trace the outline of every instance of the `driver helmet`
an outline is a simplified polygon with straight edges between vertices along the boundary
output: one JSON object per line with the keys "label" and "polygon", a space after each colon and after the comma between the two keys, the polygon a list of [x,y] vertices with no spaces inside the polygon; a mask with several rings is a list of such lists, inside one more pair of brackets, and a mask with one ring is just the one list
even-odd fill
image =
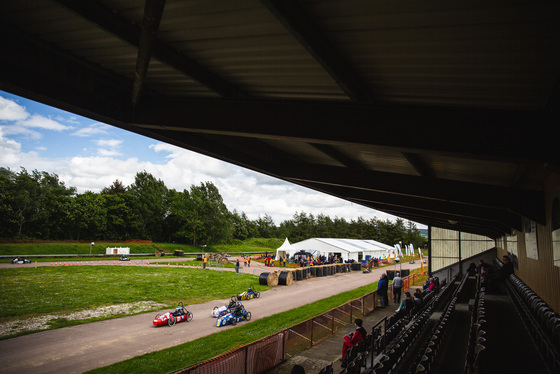
{"label": "driver helmet", "polygon": [[179,305],[177,308],[176,306],[176,311],[179,312],[181,312],[181,308],[182,309]]}

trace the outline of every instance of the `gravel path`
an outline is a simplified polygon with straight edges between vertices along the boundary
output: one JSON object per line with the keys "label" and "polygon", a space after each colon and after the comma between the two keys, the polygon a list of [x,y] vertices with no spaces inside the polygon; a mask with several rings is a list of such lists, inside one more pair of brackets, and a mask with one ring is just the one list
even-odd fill
{"label": "gravel path", "polygon": [[[213,307],[226,304],[229,299],[223,299],[195,305],[189,305],[187,309],[195,314],[193,321],[188,323],[179,323],[172,327],[153,328],[152,319],[156,313],[152,312],[138,315],[42,332],[0,341],[0,373],[79,373],[118,362],[150,352],[178,345],[235,326],[215,327],[215,320],[210,314]],[[330,296],[376,282],[387,268],[380,268],[367,275],[356,271],[298,281],[289,286],[279,286],[262,293],[260,298],[243,302],[247,310],[252,313],[252,321],[311,303]],[[257,274],[271,269],[256,264],[251,267],[243,269],[244,272]],[[419,267],[418,261],[416,264],[402,264],[402,269],[413,269]]]}

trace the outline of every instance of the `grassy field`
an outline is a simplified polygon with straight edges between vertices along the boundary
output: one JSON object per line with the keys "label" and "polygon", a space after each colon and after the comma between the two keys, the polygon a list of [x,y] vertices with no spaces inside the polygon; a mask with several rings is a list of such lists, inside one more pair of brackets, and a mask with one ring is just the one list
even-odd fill
{"label": "grassy field", "polygon": [[[39,316],[61,316],[50,320],[48,328],[57,328],[104,319],[121,317],[127,314],[135,314],[134,310],[127,312],[99,316],[86,319],[67,318],[66,315],[83,310],[129,303],[136,304],[148,301],[155,306],[149,310],[158,310],[165,307],[175,307],[180,301],[186,305],[229,297],[248,288],[251,284],[259,291],[264,291],[270,287],[256,284],[252,275],[196,269],[167,267],[107,266],[76,266],[0,269],[0,323],[12,323],[16,321],[20,324]],[[17,336],[32,331],[24,331],[5,336],[3,338]],[[148,311],[144,309],[139,312]]]}

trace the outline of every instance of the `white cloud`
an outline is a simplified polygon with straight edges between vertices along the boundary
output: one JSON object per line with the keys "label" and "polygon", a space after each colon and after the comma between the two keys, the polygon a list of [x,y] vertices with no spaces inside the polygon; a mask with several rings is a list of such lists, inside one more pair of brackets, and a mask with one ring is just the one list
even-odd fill
{"label": "white cloud", "polygon": [[28,170],[35,170],[51,172],[56,172],[60,167],[57,161],[41,158],[37,152],[33,151],[23,153],[21,143],[3,136],[0,130],[0,166],[10,169],[14,171],[19,171],[21,167],[22,167]]}
{"label": "white cloud", "polygon": [[48,118],[38,114],[33,114],[32,116],[24,120],[17,121],[17,125],[18,124],[25,127],[38,128],[47,130],[60,131],[71,129],[73,127],[63,125],[56,121],[50,118]]}
{"label": "white cloud", "polygon": [[110,126],[102,123],[94,123],[86,127],[82,128],[81,128],[70,135],[81,137],[90,137],[96,135],[103,135],[107,134],[110,128]]}
{"label": "white cloud", "polygon": [[122,145],[123,141],[122,140],[114,139],[101,139],[93,141],[99,146],[104,147],[116,148]]}
{"label": "white cloud", "polygon": [[116,139],[98,139],[93,142],[100,147],[97,151],[98,155],[106,157],[120,156],[123,154],[118,150],[124,141]]}
{"label": "white cloud", "polygon": [[41,139],[43,135],[39,132],[17,124],[9,124],[4,126],[0,126],[1,131],[5,135],[20,135],[25,137],[29,139]]}
{"label": "white cloud", "polygon": [[97,151],[98,155],[106,157],[119,156],[123,155],[122,154],[116,150],[107,149],[103,148],[99,148]]}
{"label": "white cloud", "polygon": [[12,100],[4,98],[5,97],[0,96],[0,120],[7,121],[14,121],[23,120],[27,118],[30,114],[26,111],[26,107],[18,104]]}

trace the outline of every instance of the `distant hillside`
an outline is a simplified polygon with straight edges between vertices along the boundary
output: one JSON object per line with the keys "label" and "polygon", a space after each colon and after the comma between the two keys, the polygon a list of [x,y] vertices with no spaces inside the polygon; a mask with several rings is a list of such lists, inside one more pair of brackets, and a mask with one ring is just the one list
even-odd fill
{"label": "distant hillside", "polygon": [[427,228],[425,229],[418,229],[418,230],[422,237],[423,237],[427,239],[428,237],[428,230]]}

